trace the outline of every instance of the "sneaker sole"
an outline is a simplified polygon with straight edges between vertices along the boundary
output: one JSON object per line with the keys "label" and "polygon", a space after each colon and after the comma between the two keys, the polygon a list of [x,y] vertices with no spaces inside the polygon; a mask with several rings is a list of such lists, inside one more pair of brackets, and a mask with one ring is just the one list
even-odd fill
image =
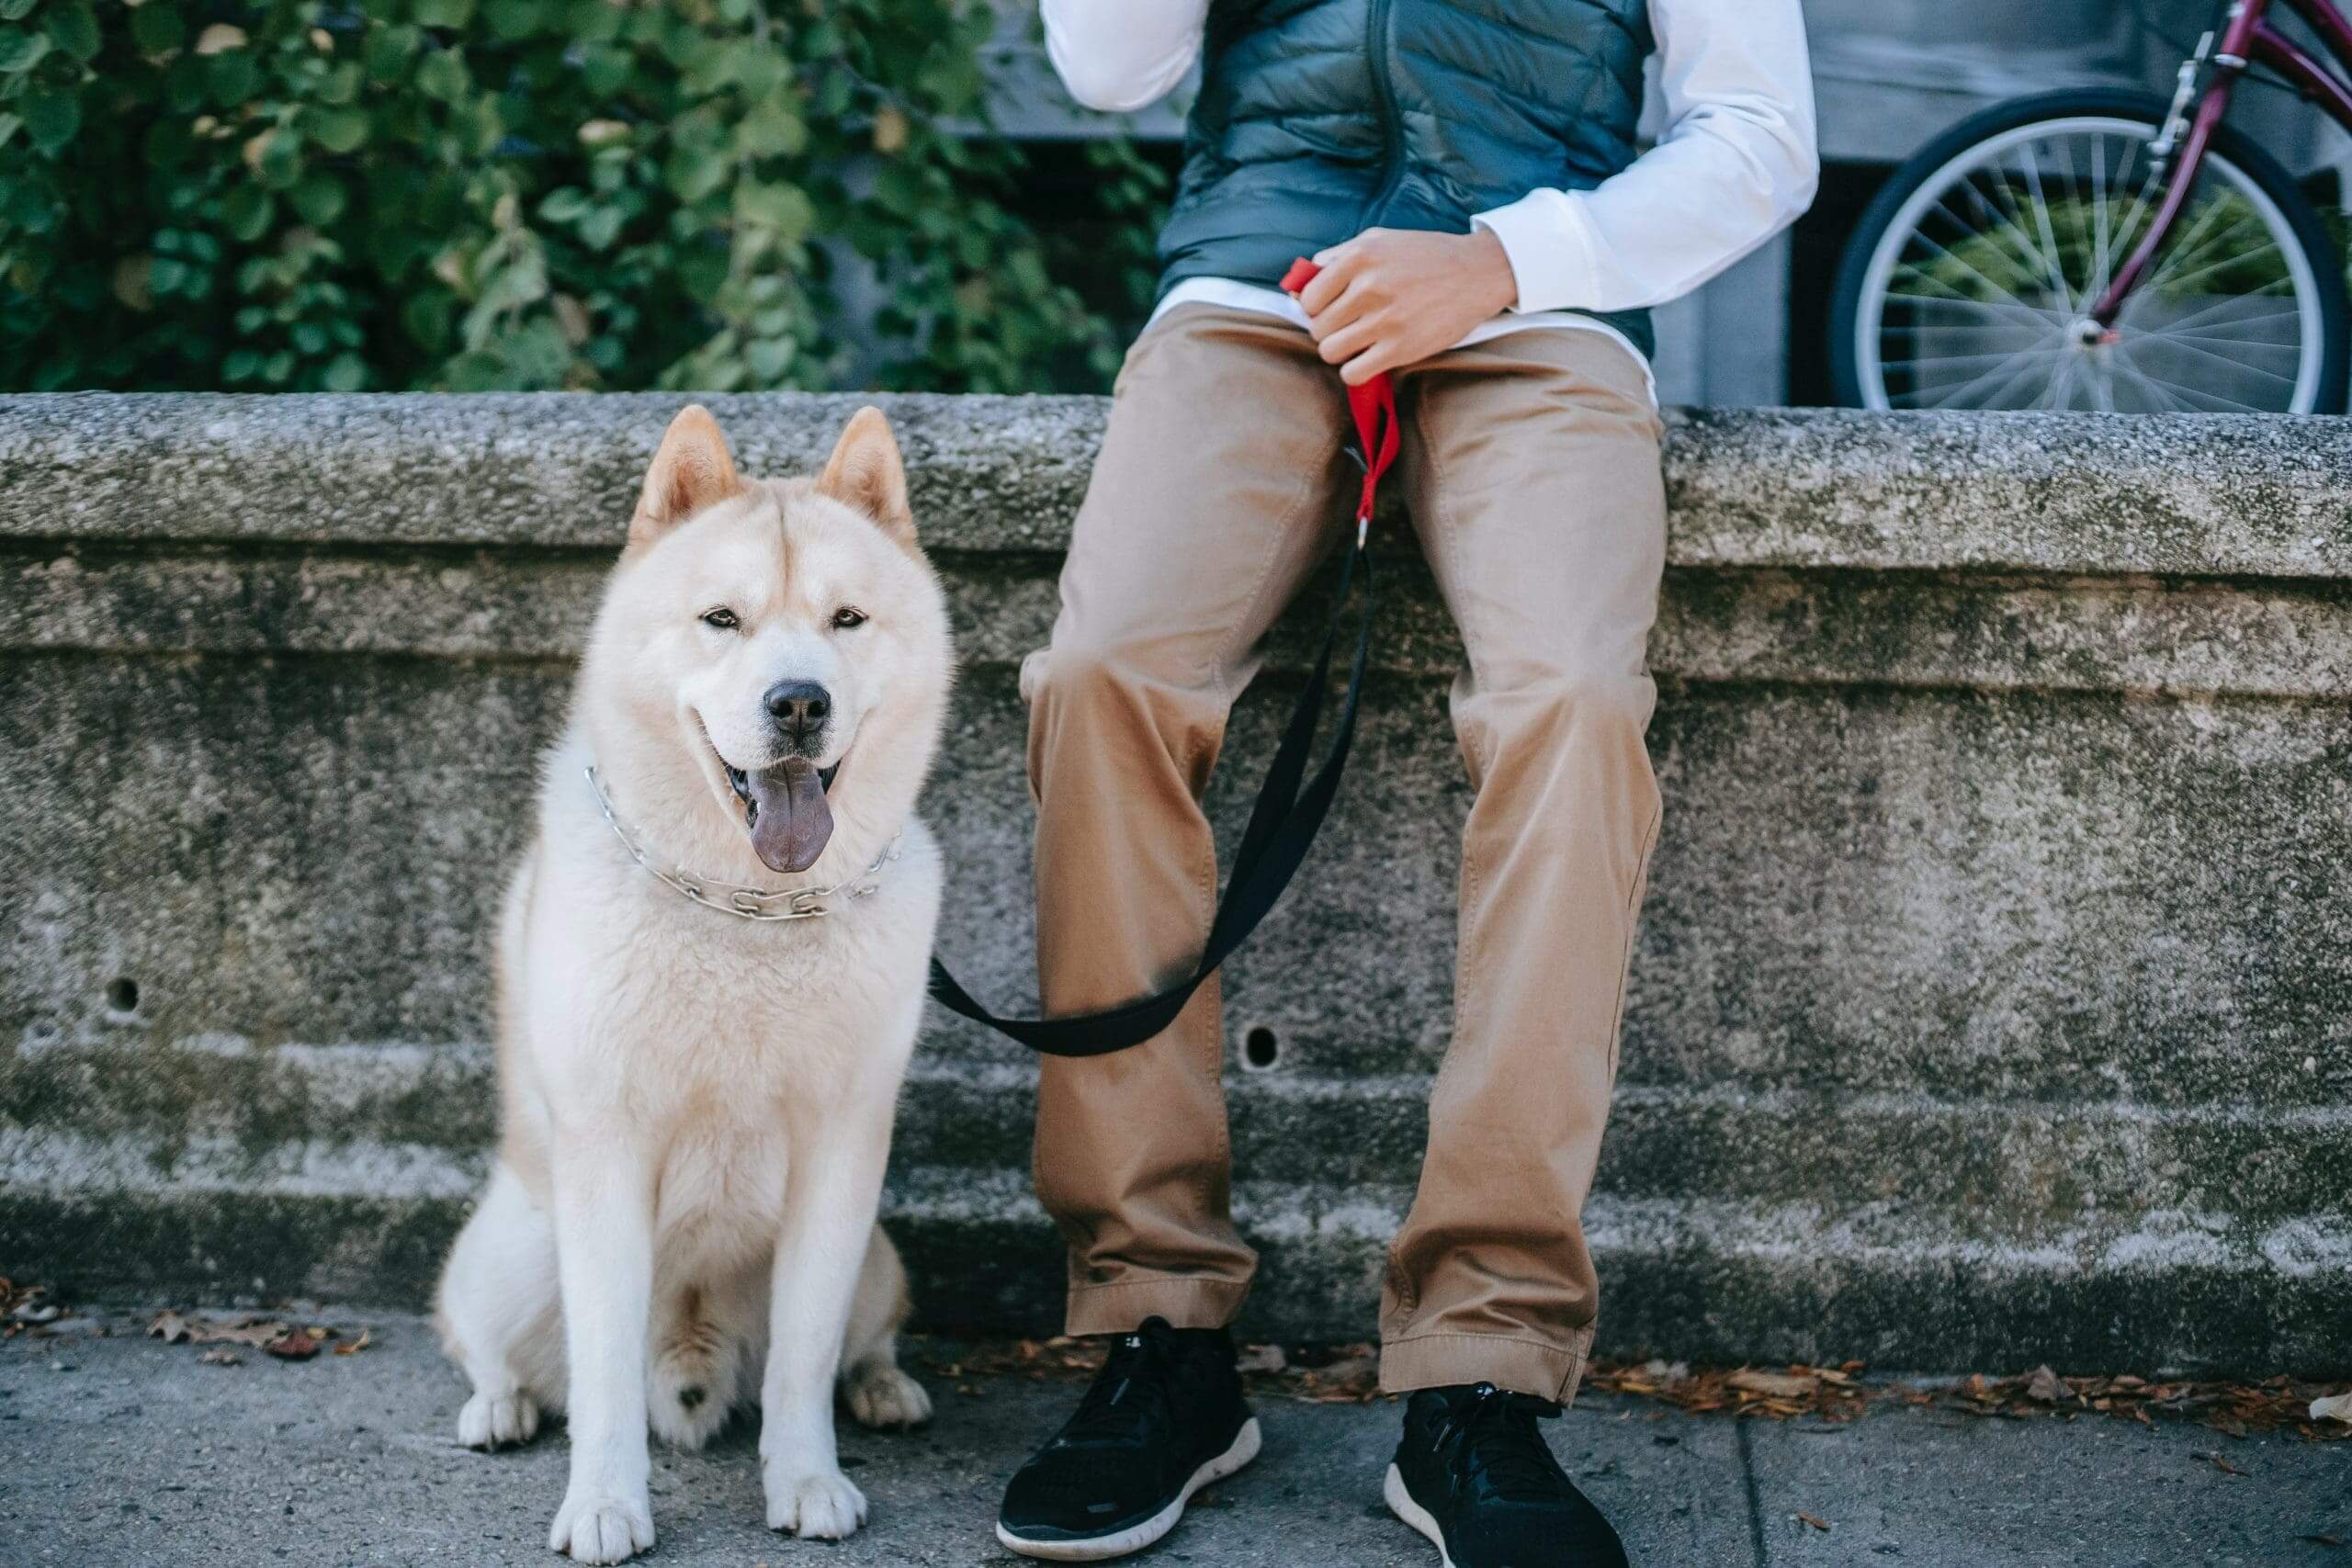
{"label": "sneaker sole", "polygon": [[1442,1568],[1454,1568],[1441,1529],[1433,1517],[1413,1500],[1397,1467],[1392,1462],[1387,1471],[1384,1483],[1384,1499],[1391,1511],[1403,1522],[1424,1536],[1440,1550]]}
{"label": "sneaker sole", "polygon": [[1106,1535],[1069,1539],[1031,1539],[1013,1534],[1000,1521],[995,1536],[1005,1549],[1027,1557],[1057,1562],[1095,1562],[1124,1556],[1153,1544],[1170,1532],[1180,1520],[1190,1499],[1198,1490],[1243,1468],[1258,1455],[1262,1442],[1259,1421],[1253,1415],[1245,1421],[1227,1451],[1201,1464],[1170,1504],[1140,1523]]}

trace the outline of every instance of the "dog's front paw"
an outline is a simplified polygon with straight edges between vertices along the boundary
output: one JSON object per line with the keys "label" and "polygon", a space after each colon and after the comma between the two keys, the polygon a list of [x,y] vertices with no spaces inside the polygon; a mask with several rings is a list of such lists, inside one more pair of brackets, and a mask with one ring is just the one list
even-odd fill
{"label": "dog's front paw", "polygon": [[582,1563],[616,1563],[653,1546],[655,1538],[647,1495],[640,1489],[632,1497],[607,1491],[576,1488],[568,1492],[549,1530],[549,1547]]}
{"label": "dog's front paw", "polygon": [[815,1473],[788,1473],[779,1463],[770,1461],[764,1478],[768,1527],[812,1539],[841,1540],[854,1533],[867,1518],[867,1503],[859,1489],[836,1468]]}
{"label": "dog's front paw", "polygon": [[518,1391],[500,1396],[478,1392],[470,1396],[460,1411],[458,1421],[458,1441],[468,1448],[485,1450],[528,1442],[537,1434],[540,1415],[536,1402],[528,1393]]}
{"label": "dog's front paw", "polygon": [[844,1399],[853,1416],[860,1425],[870,1427],[913,1427],[929,1420],[933,1409],[925,1389],[902,1370],[888,1363],[858,1369],[844,1381]]}

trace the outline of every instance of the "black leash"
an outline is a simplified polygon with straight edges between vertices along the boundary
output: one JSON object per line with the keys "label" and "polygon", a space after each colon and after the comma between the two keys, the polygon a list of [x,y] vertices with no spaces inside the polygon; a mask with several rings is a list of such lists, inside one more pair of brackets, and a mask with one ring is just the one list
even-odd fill
{"label": "black leash", "polygon": [[[1317,657],[1259,794],[1200,961],[1189,977],[1160,992],[1100,1012],[1047,1019],[1007,1018],[989,1011],[933,957],[930,972],[930,995],[952,1011],[987,1026],[1042,1054],[1076,1057],[1100,1055],[1129,1048],[1164,1032],[1199,987],[1249,936],[1278,900],[1305,858],[1337,792],[1355,728],[1374,610],[1370,558],[1362,526],[1341,573]],[[1300,784],[1325,705],[1331,660],[1351,585],[1359,575],[1363,579],[1351,668],[1329,750],[1303,792]]]}
{"label": "black leash", "polygon": [[[1393,378],[1385,373],[1346,389],[1366,472],[1353,544],[1344,564],[1318,654],[1257,798],[1201,958],[1189,977],[1161,991],[1100,1012],[1047,1019],[1008,1019],[987,1010],[934,956],[930,970],[929,994],[947,1009],[1044,1054],[1072,1057],[1107,1055],[1142,1043],[1166,1031],[1195,991],[1251,933],[1288,886],[1311,845],[1337,791],[1354,731],[1374,610],[1368,534],[1379,479],[1395,459],[1400,446]],[[1360,573],[1363,583],[1350,675],[1329,750],[1312,779],[1300,785],[1328,692],[1330,663],[1351,587]],[[1280,285],[1295,295],[1319,270],[1302,257]]]}

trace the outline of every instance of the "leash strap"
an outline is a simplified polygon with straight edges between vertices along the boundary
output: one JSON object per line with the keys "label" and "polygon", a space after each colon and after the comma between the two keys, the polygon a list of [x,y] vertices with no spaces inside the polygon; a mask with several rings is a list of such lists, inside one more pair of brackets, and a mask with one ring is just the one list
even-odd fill
{"label": "leash strap", "polygon": [[[1319,649],[1253,807],[1200,960],[1189,977],[1157,993],[1098,1012],[1046,1019],[1008,1018],[990,1012],[934,957],[930,967],[930,995],[949,1010],[1044,1054],[1072,1057],[1098,1056],[1134,1047],[1165,1032],[1204,980],[1247,939],[1281,897],[1302,863],[1336,795],[1356,725],[1375,604],[1367,540],[1379,480],[1396,459],[1400,445],[1393,380],[1385,373],[1347,391],[1366,470],[1354,539],[1342,569]],[[1301,786],[1329,690],[1330,668],[1351,589],[1362,579],[1349,675],[1329,750],[1312,777]],[[1301,289],[1318,269],[1302,257],[1282,282],[1286,290]]]}

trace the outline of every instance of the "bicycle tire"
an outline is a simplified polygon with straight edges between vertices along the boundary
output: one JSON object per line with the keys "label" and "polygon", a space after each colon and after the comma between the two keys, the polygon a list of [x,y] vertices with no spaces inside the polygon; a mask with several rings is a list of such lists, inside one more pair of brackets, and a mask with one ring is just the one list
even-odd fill
{"label": "bicycle tire", "polygon": [[[1859,335],[1864,294],[1878,248],[1905,206],[1924,183],[1973,147],[2038,122],[2086,117],[2131,119],[2147,124],[2152,138],[2169,110],[2166,101],[2153,95],[2123,91],[2064,90],[2007,101],[1963,119],[1928,143],[1896,170],[1872,200],[1843,252],[1832,295],[1830,320],[1833,390],[1840,406],[1876,407],[1866,395]],[[2352,377],[2352,295],[2347,295],[2344,263],[2317,209],[2281,164],[2248,137],[2225,123],[2218,127],[2210,152],[2233,164],[2275,204],[2312,272],[2322,337],[2320,367],[2310,413],[2340,414],[2346,412],[2348,377]]]}

